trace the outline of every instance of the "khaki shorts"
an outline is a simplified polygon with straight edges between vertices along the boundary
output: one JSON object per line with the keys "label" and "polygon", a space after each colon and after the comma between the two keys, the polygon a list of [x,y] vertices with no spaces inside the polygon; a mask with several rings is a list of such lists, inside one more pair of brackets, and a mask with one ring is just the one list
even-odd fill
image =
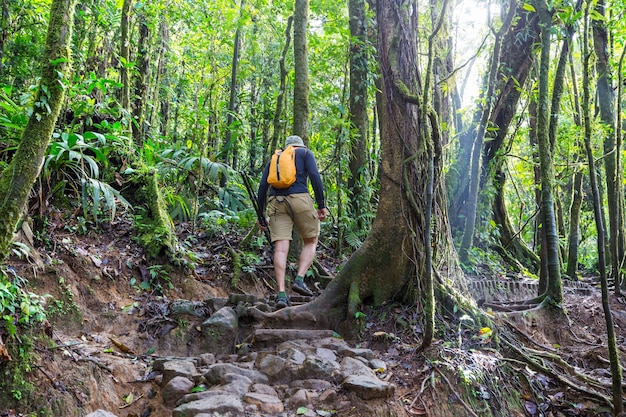
{"label": "khaki shorts", "polygon": [[299,193],[286,196],[270,196],[268,202],[269,227],[272,242],[279,240],[292,240],[292,235],[293,225],[295,224],[303,238],[313,238],[319,236],[320,230],[320,224],[313,200],[309,193]]}

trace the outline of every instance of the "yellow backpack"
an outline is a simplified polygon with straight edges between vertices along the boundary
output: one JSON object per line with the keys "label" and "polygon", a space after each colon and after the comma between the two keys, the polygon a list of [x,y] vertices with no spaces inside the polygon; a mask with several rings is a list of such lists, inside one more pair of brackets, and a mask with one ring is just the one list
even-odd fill
{"label": "yellow backpack", "polygon": [[288,146],[285,150],[276,150],[271,159],[269,169],[268,180],[267,178],[268,184],[275,188],[280,189],[289,188],[296,180],[296,162],[295,164],[296,147],[292,146]]}

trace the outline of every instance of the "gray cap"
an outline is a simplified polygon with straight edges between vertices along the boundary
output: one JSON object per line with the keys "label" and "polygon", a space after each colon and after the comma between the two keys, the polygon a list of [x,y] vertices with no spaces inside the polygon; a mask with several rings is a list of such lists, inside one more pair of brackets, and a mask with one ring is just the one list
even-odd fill
{"label": "gray cap", "polygon": [[294,146],[298,146],[305,147],[302,138],[296,135],[288,136],[285,142],[285,147],[287,147],[291,145]]}

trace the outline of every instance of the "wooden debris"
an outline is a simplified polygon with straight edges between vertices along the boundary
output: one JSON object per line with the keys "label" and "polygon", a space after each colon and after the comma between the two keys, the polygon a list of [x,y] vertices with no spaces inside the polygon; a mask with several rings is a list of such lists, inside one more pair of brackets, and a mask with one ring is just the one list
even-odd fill
{"label": "wooden debris", "polygon": [[113,337],[109,337],[109,340],[119,349],[124,353],[133,354],[135,353],[127,346],[118,340]]}

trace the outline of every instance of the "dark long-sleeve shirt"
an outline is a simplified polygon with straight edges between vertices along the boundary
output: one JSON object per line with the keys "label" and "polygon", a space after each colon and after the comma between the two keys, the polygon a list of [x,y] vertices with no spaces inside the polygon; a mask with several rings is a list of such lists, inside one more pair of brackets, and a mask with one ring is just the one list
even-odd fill
{"label": "dark long-sleeve shirt", "polygon": [[296,182],[289,187],[284,189],[277,189],[270,186],[267,181],[269,170],[269,164],[267,164],[263,172],[258,191],[258,205],[262,214],[265,209],[268,191],[270,196],[284,196],[299,193],[308,193],[308,179],[310,179],[313,189],[318,210],[325,207],[325,203],[323,186],[315,158],[312,152],[306,148],[300,147],[295,150],[296,176]]}

